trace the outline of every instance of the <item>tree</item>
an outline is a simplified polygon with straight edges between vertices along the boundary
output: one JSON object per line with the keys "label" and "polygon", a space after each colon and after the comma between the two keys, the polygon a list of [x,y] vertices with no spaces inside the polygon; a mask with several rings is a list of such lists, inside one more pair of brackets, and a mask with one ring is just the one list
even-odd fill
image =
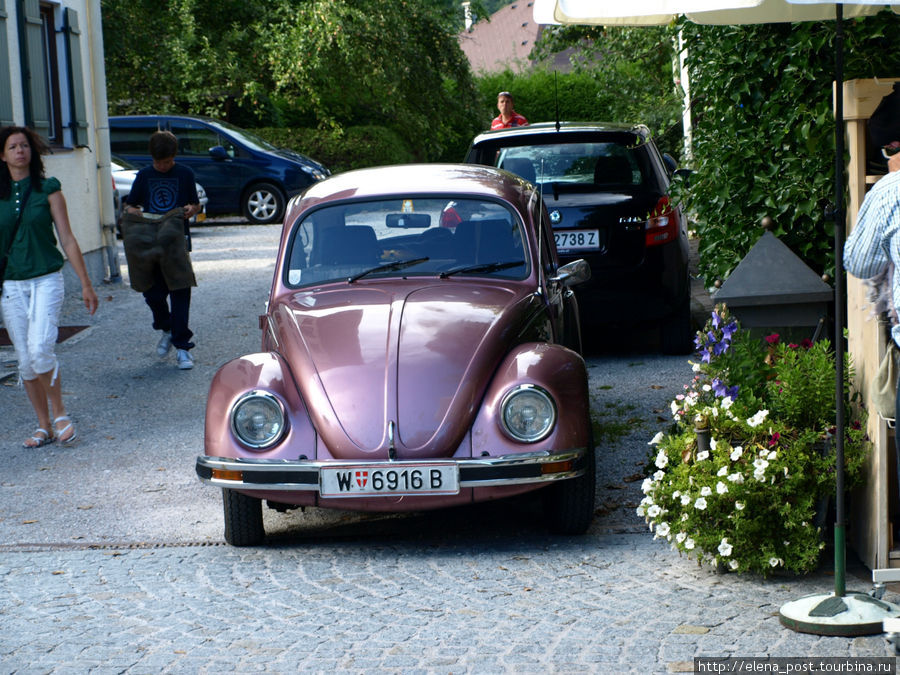
{"label": "tree", "polygon": [[265,42],[266,66],[274,79],[276,93],[294,110],[311,115],[324,128],[355,124],[380,124],[397,130],[418,153],[419,158],[426,161],[460,154],[460,142],[467,142],[477,129],[477,98],[468,63],[453,34],[439,14],[420,0],[408,0],[386,3],[379,0],[313,0],[278,11],[279,30],[271,31]]}

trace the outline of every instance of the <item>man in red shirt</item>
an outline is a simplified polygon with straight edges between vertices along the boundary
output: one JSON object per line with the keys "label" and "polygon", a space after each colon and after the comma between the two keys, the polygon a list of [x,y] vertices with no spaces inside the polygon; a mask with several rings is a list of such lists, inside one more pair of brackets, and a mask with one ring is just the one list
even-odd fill
{"label": "man in red shirt", "polygon": [[498,94],[497,108],[501,114],[492,120],[491,130],[524,126],[528,125],[527,119],[514,111],[514,107],[513,98],[510,92],[504,91]]}

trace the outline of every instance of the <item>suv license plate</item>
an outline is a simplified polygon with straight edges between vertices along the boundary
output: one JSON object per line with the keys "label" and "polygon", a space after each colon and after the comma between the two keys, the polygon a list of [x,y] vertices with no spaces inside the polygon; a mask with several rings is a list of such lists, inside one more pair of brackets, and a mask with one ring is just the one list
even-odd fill
{"label": "suv license plate", "polygon": [[556,246],[558,250],[596,250],[600,248],[599,230],[578,230],[576,231],[555,231],[554,235]]}
{"label": "suv license plate", "polygon": [[320,495],[324,497],[354,497],[380,495],[418,495],[422,494],[437,495],[457,494],[459,490],[459,475],[457,463],[436,463],[394,464],[381,463],[377,464],[359,464],[320,468]]}

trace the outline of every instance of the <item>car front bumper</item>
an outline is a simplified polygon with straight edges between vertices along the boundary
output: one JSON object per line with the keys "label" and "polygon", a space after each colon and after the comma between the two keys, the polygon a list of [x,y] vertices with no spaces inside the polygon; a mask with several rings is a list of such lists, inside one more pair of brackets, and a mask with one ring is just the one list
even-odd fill
{"label": "car front bumper", "polygon": [[[545,483],[577,477],[583,474],[586,466],[585,448],[553,452],[523,453],[503,456],[466,459],[439,458],[417,461],[383,461],[384,468],[414,468],[419,465],[450,461],[458,466],[460,488],[499,487]],[[319,493],[320,487],[320,470],[324,467],[343,467],[350,469],[362,464],[369,466],[373,463],[367,460],[347,461],[281,460],[200,456],[196,462],[196,472],[201,481],[219,487],[242,490]]]}

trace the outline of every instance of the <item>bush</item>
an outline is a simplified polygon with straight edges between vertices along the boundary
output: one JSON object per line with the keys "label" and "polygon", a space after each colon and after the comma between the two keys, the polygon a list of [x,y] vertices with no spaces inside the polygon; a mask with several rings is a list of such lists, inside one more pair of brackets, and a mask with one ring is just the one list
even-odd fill
{"label": "bush", "polygon": [[391,129],[378,126],[358,126],[327,131],[305,128],[265,128],[253,129],[258,135],[280,147],[289,148],[318,160],[334,173],[354,169],[380,165],[397,164],[414,162],[415,158],[399,135]]}
{"label": "bush", "polygon": [[[833,431],[836,366],[828,341],[805,345],[784,344],[774,335],[764,340],[748,338],[720,305],[696,340],[701,359],[693,367],[696,376],[670,404],[674,422],[668,433],[660,432],[652,439],[651,474],[642,485],[645,496],[637,510],[658,537],[702,563],[721,564],[734,571],[767,574],[779,568],[798,573],[814,570],[824,544],[816,512],[835,490]],[[847,486],[859,481],[868,446],[863,418],[851,420],[843,438]]]}

